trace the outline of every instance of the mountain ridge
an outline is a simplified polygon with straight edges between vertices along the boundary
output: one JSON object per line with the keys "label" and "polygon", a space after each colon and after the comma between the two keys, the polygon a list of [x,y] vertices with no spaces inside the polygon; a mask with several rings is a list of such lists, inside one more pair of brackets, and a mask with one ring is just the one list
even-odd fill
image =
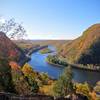
{"label": "mountain ridge", "polygon": [[60,51],[60,55],[61,55],[66,58],[69,62],[73,63],[88,64],[100,64],[100,59],[99,61],[100,55],[99,51],[100,49],[100,24],[95,24],[93,25],[83,32],[82,36],[81,36],[67,44],[67,45],[65,44],[63,45]]}

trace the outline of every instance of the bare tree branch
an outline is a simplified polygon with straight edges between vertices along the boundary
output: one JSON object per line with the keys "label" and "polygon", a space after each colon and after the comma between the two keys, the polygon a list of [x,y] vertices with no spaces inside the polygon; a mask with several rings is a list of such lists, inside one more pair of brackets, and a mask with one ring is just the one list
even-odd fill
{"label": "bare tree branch", "polygon": [[5,22],[4,23],[0,23],[0,31],[4,32],[7,36],[13,39],[15,38],[18,39],[24,38],[22,37],[26,35],[26,31],[22,25],[18,23],[17,24],[13,18],[9,20],[5,20]]}

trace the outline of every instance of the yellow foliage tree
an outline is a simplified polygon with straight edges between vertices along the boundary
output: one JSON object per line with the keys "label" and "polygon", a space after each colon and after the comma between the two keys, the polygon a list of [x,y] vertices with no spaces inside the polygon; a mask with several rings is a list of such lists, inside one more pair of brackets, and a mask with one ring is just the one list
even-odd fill
{"label": "yellow foliage tree", "polygon": [[22,73],[23,71],[24,75],[28,77],[29,75],[29,77],[33,77],[33,79],[36,75],[36,74],[28,63],[26,63],[22,68]]}
{"label": "yellow foliage tree", "polygon": [[83,83],[77,83],[76,86],[76,93],[81,94],[88,97],[89,100],[90,100],[91,97],[89,93],[90,91],[89,85],[87,83],[81,84]]}

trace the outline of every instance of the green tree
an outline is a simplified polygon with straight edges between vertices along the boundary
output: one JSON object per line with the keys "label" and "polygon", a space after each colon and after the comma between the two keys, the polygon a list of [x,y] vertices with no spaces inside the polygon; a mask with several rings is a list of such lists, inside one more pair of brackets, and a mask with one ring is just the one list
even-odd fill
{"label": "green tree", "polygon": [[49,79],[49,77],[47,73],[42,72],[40,75],[40,76],[42,83],[46,85],[48,83]]}
{"label": "green tree", "polygon": [[73,76],[71,67],[69,66],[65,68],[63,73],[62,74],[59,78],[58,81],[55,82],[53,88],[54,96],[64,96],[71,92],[72,90],[73,92],[73,85],[72,80]]}

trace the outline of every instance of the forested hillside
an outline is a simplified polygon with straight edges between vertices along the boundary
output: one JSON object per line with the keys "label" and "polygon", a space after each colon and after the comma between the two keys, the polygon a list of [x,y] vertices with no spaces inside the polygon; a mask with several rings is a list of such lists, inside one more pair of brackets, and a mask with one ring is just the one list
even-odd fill
{"label": "forested hillside", "polygon": [[100,24],[97,24],[93,25],[83,32],[82,36],[81,36],[78,38],[74,40],[67,44],[64,44],[60,50],[60,53],[59,51],[60,55],[61,55],[66,58],[68,62],[72,63],[75,62],[73,63],[88,64],[100,64]]}
{"label": "forested hillside", "polygon": [[0,32],[0,58],[9,60],[13,60],[18,62],[22,62],[20,61],[27,59],[23,51],[15,44],[4,34],[6,33]]}

